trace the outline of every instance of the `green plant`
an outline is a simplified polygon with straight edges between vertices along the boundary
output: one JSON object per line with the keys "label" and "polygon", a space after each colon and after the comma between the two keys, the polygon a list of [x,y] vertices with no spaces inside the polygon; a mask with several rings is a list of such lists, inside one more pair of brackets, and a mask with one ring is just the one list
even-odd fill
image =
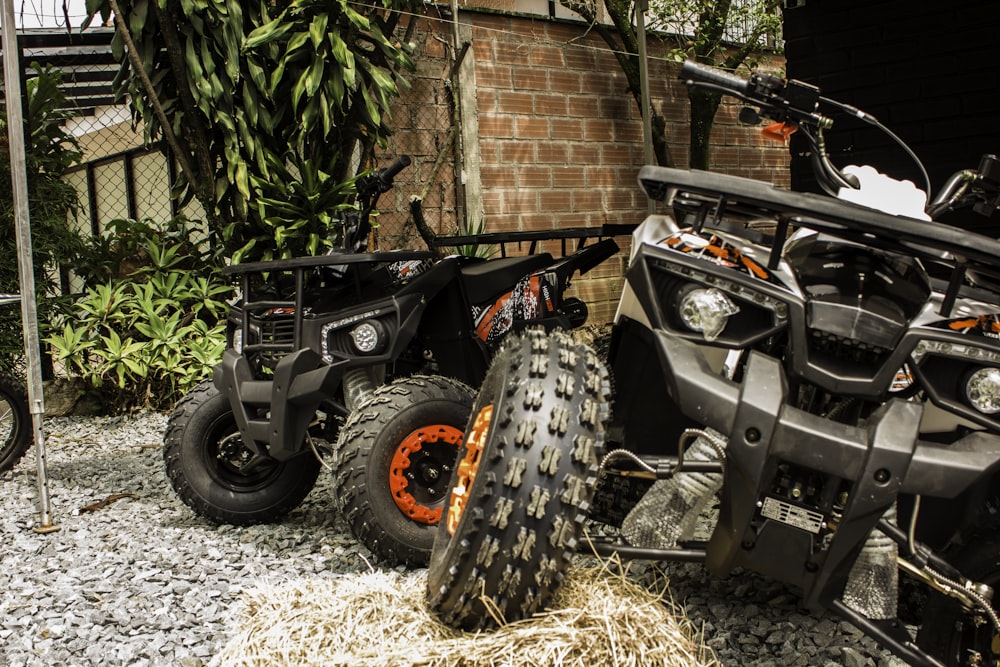
{"label": "green plant", "polygon": [[[464,256],[487,259],[495,255],[496,245],[484,245],[472,244],[474,245],[458,246],[456,248],[457,253]],[[465,224],[460,223],[458,234],[463,236],[466,235],[480,235],[485,233],[485,221],[481,218],[476,222],[472,222]]]}
{"label": "green plant", "polygon": [[[103,277],[105,281],[92,283],[73,301],[64,305],[55,317],[51,333],[45,337],[56,361],[62,363],[68,374],[82,377],[95,389],[105,406],[118,411],[136,407],[166,409],[211,372],[225,348],[225,312],[232,289],[191,239],[184,222],[175,220],[160,228],[147,221],[117,221],[109,238],[95,240],[91,251],[91,266],[101,269],[89,275]],[[100,253],[108,250],[114,258],[129,248],[142,259],[128,276],[106,271],[111,261]]]}
{"label": "green plant", "polygon": [[[66,100],[59,87],[63,75],[55,69],[32,64],[32,75],[26,81],[25,141],[29,212],[36,293],[40,295],[37,306],[40,323],[48,322],[51,305],[45,295],[56,293],[60,265],[72,262],[82,248],[82,238],[68,225],[68,217],[76,212],[77,198],[74,188],[60,180],[67,168],[80,159],[80,152],[75,139],[64,130],[63,124],[68,114],[61,109]],[[0,253],[7,259],[0,263],[0,293],[16,293],[20,291],[15,228],[13,193],[11,187],[11,166],[5,110],[0,109]],[[20,318],[15,304],[0,312],[0,368],[7,371],[22,364],[23,344]]]}
{"label": "green plant", "polygon": [[[389,132],[388,106],[402,84],[398,71],[412,66],[407,38],[398,29],[405,10],[419,11],[422,5],[414,0],[386,0],[358,3],[341,0],[87,0],[87,12],[107,18],[114,13],[117,31],[111,47],[121,63],[118,92],[131,100],[135,119],[141,119],[149,140],[168,139],[183,171],[175,194],[182,198],[196,197],[205,209],[210,233],[227,254],[246,261],[322,250],[326,218],[350,200],[350,191],[338,188],[353,175],[356,155],[366,165],[374,146],[384,143]],[[310,169],[319,179],[319,184],[307,182]]]}

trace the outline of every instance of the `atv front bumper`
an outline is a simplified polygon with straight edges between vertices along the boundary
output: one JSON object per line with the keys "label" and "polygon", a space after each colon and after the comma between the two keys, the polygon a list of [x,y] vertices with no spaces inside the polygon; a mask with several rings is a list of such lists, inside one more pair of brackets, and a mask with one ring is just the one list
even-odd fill
{"label": "atv front bumper", "polygon": [[[855,550],[900,493],[953,498],[982,477],[1000,468],[1000,437],[977,431],[948,446],[919,439],[918,429],[924,407],[919,402],[891,399],[860,427],[850,426],[799,410],[787,404],[788,384],[779,361],[760,352],[751,352],[742,382],[732,382],[710,368],[697,344],[656,330],[653,334],[668,393],[685,416],[728,436],[719,520],[708,545],[706,565],[721,577],[740,565],[802,587],[809,607],[825,607],[843,588]],[[782,485],[796,479],[826,486],[797,502]]]}

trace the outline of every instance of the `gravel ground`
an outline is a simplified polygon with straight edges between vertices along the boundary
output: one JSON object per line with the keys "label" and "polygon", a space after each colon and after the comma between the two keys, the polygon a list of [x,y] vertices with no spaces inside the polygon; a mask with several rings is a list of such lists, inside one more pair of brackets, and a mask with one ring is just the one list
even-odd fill
{"label": "gravel ground", "polygon": [[[0,664],[12,667],[27,665],[173,665],[192,667],[210,664],[235,629],[232,625],[243,592],[262,582],[272,583],[303,577],[328,577],[368,570],[373,557],[352,539],[330,503],[330,488],[325,475],[308,499],[280,525],[241,528],[215,526],[194,516],[174,495],[163,470],[161,444],[166,416],[144,413],[126,418],[46,418],[44,425],[53,523],[61,530],[41,535],[32,528],[39,522],[34,452],[2,477],[0,569]],[[699,566],[674,564],[666,568],[672,594],[704,632],[704,640],[726,665],[831,665],[897,667],[903,663],[883,652],[851,626],[831,616],[812,616],[798,609],[794,593],[779,584],[747,576],[712,581]]]}

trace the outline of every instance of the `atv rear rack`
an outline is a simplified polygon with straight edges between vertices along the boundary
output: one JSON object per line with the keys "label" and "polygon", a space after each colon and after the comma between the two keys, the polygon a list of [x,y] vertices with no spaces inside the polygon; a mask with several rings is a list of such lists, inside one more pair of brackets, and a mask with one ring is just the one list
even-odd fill
{"label": "atv rear rack", "polygon": [[572,228],[551,230],[496,232],[480,234],[447,236],[437,237],[431,244],[435,248],[475,245],[498,245],[501,257],[508,257],[507,244],[517,243],[520,250],[523,243],[529,243],[527,254],[536,254],[538,241],[561,241],[561,253],[564,257],[567,253],[567,241],[577,239],[576,250],[584,246],[589,239],[601,239],[631,234],[637,225],[633,224],[605,224],[600,227]]}

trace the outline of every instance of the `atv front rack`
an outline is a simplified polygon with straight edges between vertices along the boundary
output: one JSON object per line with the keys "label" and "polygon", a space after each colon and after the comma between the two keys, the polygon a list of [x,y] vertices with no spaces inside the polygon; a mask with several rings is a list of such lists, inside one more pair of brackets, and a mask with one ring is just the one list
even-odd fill
{"label": "atv front rack", "polygon": [[698,230],[705,226],[716,229],[733,221],[755,222],[765,219],[775,222],[774,238],[769,241],[771,250],[767,265],[770,270],[777,268],[785,242],[794,228],[807,228],[868,246],[924,259],[948,275],[941,315],[948,318],[960,292],[966,275],[971,272],[1000,281],[1000,241],[976,233],[935,222],[888,214],[869,208],[823,195],[782,190],[764,182],[735,176],[654,166],[643,166],[639,173],[639,183],[650,198],[671,203],[686,213],[683,224],[690,224]]}
{"label": "atv front rack", "polygon": [[[432,253],[425,251],[393,251],[387,252],[337,254],[245,263],[225,267],[222,272],[225,276],[239,276],[241,293],[245,301],[241,306],[242,314],[241,329],[245,332],[249,330],[249,320],[252,315],[284,309],[293,316],[293,333],[290,341],[283,338],[276,342],[264,342],[244,346],[246,352],[289,353],[301,348],[302,321],[305,314],[304,294],[307,274],[317,269],[357,264],[373,264],[432,259]],[[292,298],[254,299],[250,278],[257,274],[292,273],[294,283],[289,290]],[[360,279],[354,273],[355,289],[361,291]]]}

